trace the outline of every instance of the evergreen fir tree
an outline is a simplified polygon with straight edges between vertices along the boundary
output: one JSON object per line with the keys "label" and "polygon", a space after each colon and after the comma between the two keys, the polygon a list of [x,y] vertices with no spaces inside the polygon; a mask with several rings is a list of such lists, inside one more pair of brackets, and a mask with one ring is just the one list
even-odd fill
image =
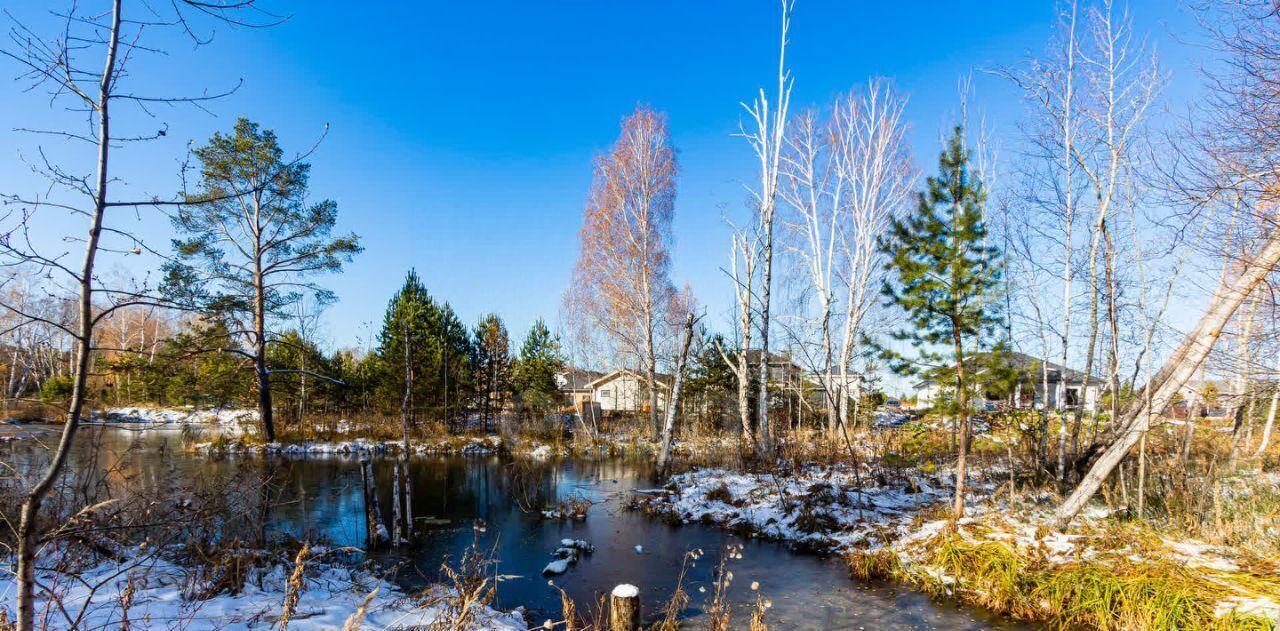
{"label": "evergreen fir tree", "polygon": [[520,398],[522,407],[532,416],[537,418],[555,408],[560,401],[556,375],[564,370],[565,362],[558,339],[542,320],[537,320],[525,337],[515,367],[513,377],[513,385]]}
{"label": "evergreen fir tree", "polygon": [[911,344],[916,354],[912,358],[885,348],[883,353],[893,371],[906,375],[943,368],[952,380],[951,396],[941,410],[959,417],[955,507],[956,517],[963,515],[964,482],[973,386],[973,355],[998,348],[995,334],[1003,322],[994,293],[1000,286],[999,250],[988,244],[985,211],[986,192],[980,178],[970,169],[970,153],[964,144],[963,128],[957,125],[939,160],[939,174],[927,179],[926,190],[919,194],[918,208],[907,217],[895,219],[881,247],[889,258],[883,292],[890,306],[897,307],[905,317],[905,326],[891,333],[892,339]]}

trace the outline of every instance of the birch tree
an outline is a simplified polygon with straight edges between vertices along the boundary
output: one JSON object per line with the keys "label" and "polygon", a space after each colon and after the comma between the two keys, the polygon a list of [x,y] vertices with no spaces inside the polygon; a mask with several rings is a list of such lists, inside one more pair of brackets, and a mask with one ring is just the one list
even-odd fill
{"label": "birch tree", "polygon": [[573,319],[577,324],[602,331],[615,350],[615,359],[637,358],[647,381],[648,421],[655,440],[660,434],[657,375],[659,351],[665,333],[663,323],[675,292],[669,277],[672,232],[679,167],[667,127],[666,116],[644,105],[623,120],[621,135],[608,152],[596,159],[594,177],[579,237],[580,251],[566,305],[578,314]]}
{"label": "birch tree", "polygon": [[793,84],[786,66],[786,48],[794,0],[781,0],[782,17],[776,92],[771,103],[762,87],[752,105],[742,104],[751,118],[751,124],[740,129],[740,135],[748,140],[759,163],[760,187],[750,189],[759,221],[761,240],[759,317],[760,351],[759,364],[760,384],[757,402],[757,452],[763,455],[773,450],[769,416],[769,395],[768,388],[770,316],[775,217],[788,108]]}
{"label": "birch tree", "polygon": [[1280,26],[1275,21],[1271,4],[1260,0],[1238,0],[1209,8],[1204,21],[1225,59],[1209,75],[1210,98],[1206,99],[1203,120],[1194,127],[1192,158],[1179,180],[1185,182],[1183,190],[1197,208],[1221,202],[1223,198],[1239,198],[1252,219],[1265,228],[1256,248],[1242,249],[1235,261],[1235,276],[1212,293],[1203,316],[1128,407],[1101,446],[1087,474],[1055,513],[1055,525],[1065,529],[1105,480],[1146,433],[1154,417],[1162,412],[1204,361],[1236,312],[1275,270],[1280,261],[1280,235],[1273,212],[1280,199],[1280,164],[1276,163],[1274,148],[1280,141],[1280,108],[1272,97],[1280,87],[1280,61],[1273,54],[1280,42]]}
{"label": "birch tree", "polygon": [[[879,239],[907,207],[915,177],[907,148],[904,112],[906,101],[883,82],[871,81],[862,93],[851,93],[836,102],[833,112],[833,134],[836,139],[834,157],[836,177],[845,189],[836,268],[837,283],[844,291],[844,317],[838,361],[840,389],[848,388],[855,347],[864,336],[867,317],[875,305],[884,270],[884,252],[878,247]],[[846,429],[850,426],[847,392],[842,392],[839,401],[839,424]]]}
{"label": "birch tree", "polygon": [[717,339],[715,343],[717,350],[733,372],[736,383],[736,401],[740,424],[741,437],[744,444],[754,444],[755,438],[751,420],[750,389],[753,380],[749,355],[755,312],[755,292],[760,244],[759,234],[753,227],[739,228],[733,226],[730,266],[726,272],[730,279],[734,290],[737,340],[736,348],[730,354]]}
{"label": "birch tree", "polygon": [[[1118,14],[1109,0],[1085,9],[1082,21],[1078,3],[1072,2],[1061,11],[1058,31],[1044,60],[1030,60],[1022,70],[1004,72],[1022,91],[1032,110],[1033,122],[1029,131],[1033,160],[1041,163],[1027,171],[1031,182],[1028,201],[1056,219],[1060,228],[1052,239],[1060,239],[1062,296],[1059,358],[1062,366],[1071,366],[1072,317],[1078,303],[1073,284],[1077,270],[1075,232],[1079,221],[1086,220],[1084,273],[1087,277],[1089,314],[1086,346],[1083,353],[1085,375],[1092,375],[1099,333],[1101,289],[1098,264],[1100,255],[1106,258],[1107,221],[1114,221],[1125,180],[1132,175],[1134,153],[1140,150],[1148,111],[1164,85],[1155,58],[1135,41],[1127,14]],[[1057,470],[1060,480],[1066,481],[1068,453],[1078,455],[1084,404],[1076,405],[1070,425],[1063,418],[1058,431]],[[1102,280],[1108,283],[1105,294],[1112,297],[1116,292],[1114,275],[1109,273]],[[1065,382],[1060,382],[1056,398],[1060,406],[1065,397]],[[1110,309],[1107,316],[1115,323],[1117,315]]]}
{"label": "birch tree", "polygon": [[863,322],[872,306],[883,268],[877,240],[906,203],[912,177],[904,136],[902,113],[905,105],[884,82],[872,81],[864,88],[838,97],[824,120],[814,111],[802,113],[790,123],[783,160],[781,194],[788,252],[797,260],[806,284],[806,298],[816,303],[817,353],[806,353],[827,402],[827,432],[832,437],[848,423],[847,388],[856,345],[863,333]]}

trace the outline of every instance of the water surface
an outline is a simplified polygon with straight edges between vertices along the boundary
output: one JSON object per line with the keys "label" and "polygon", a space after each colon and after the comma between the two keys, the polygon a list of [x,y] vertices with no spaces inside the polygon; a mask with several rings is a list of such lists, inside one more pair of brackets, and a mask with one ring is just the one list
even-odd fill
{"label": "water surface", "polygon": [[[728,562],[734,577],[730,593],[740,625],[758,594],[771,602],[768,618],[771,628],[806,630],[886,629],[1011,629],[1019,626],[980,611],[937,602],[908,587],[851,581],[839,560],[795,552],[785,544],[743,538],[700,524],[672,526],[626,509],[632,490],[656,485],[647,461],[630,459],[536,461],[488,457],[416,457],[411,460],[415,516],[420,518],[413,546],[379,553],[376,560],[398,568],[397,581],[409,588],[436,579],[442,559],[455,559],[474,542],[498,558],[498,607],[526,606],[535,622],[559,616],[560,595],[540,573],[563,538],[584,539],[597,548],[553,581],[585,609],[620,582],[638,585],[646,612],[653,615],[671,597],[687,551],[700,548],[705,554],[688,568],[684,587],[690,595],[689,617],[698,618],[712,590],[713,570],[725,545],[741,544],[742,558]],[[70,465],[83,475],[91,471],[109,481],[115,476],[148,487],[175,487],[247,471],[270,479],[270,505],[263,518],[266,534],[328,540],[334,545],[363,547],[365,532],[359,465],[354,458],[338,456],[230,456],[216,458],[189,453],[182,445],[205,432],[196,428],[135,430],[113,427],[85,427]],[[534,508],[572,497],[594,502],[585,521],[546,520]],[[48,458],[35,441],[23,440],[0,445],[0,458],[22,470]],[[391,460],[374,459],[383,510],[389,514],[391,503]],[[42,428],[0,426],[0,437],[37,431]],[[55,431],[41,438],[49,444],[57,440]]]}

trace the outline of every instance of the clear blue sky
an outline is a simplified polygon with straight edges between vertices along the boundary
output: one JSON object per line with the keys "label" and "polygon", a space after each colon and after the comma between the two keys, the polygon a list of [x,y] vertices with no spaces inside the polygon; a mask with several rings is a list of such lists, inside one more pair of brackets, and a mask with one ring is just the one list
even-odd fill
{"label": "clear blue sky", "polygon": [[[772,82],[777,50],[778,3],[766,0],[610,2],[364,2],[259,0],[292,17],[282,26],[260,30],[219,28],[213,44],[194,52],[190,44],[163,37],[173,54],[138,66],[135,91],[180,92],[245,83],[235,95],[210,105],[213,114],[160,108],[156,116],[171,125],[164,141],[119,154],[129,191],[165,194],[176,189],[176,165],[189,138],[199,142],[245,115],[278,132],[287,149],[302,150],[330,123],[329,135],[313,158],[312,193],[338,201],[341,230],[358,232],[366,249],[342,276],[328,279],[341,301],[328,312],[326,334],[335,345],[355,344],[363,323],[380,320],[386,302],[412,266],[435,296],[450,301],[468,323],[490,310],[503,316],[517,340],[537,316],[553,322],[576,255],[576,240],[593,157],[615,138],[620,118],[641,101],[667,112],[682,165],[675,226],[674,281],[690,284],[719,327],[731,294],[721,271],[729,248],[721,214],[745,216],[742,179],[751,177],[751,156],[744,140],[732,137],[742,113],[739,103]],[[1010,64],[1043,47],[1051,32],[1055,7],[1048,1],[865,2],[797,0],[789,53],[797,106],[819,104],[873,76],[890,78],[908,97],[915,159],[927,168],[936,160],[938,128],[952,124],[958,108],[957,79],[973,71]],[[58,142],[11,131],[67,118],[49,110],[47,96],[7,81],[0,101],[0,190],[42,190],[20,161],[41,145],[56,153]],[[1140,33],[1148,33],[1174,76],[1174,95],[1195,89],[1194,50],[1177,40],[1194,30],[1186,12],[1167,0],[1137,0],[1130,5]],[[973,109],[985,111],[998,132],[1012,139],[1022,107],[1001,80],[977,73]],[[168,223],[155,213],[114,218],[160,246],[167,239]],[[49,33],[48,7],[33,1],[11,10],[38,30]],[[49,220],[37,236],[55,245],[79,225]],[[0,59],[0,71],[17,75],[15,64]],[[144,130],[157,121],[129,120]]]}

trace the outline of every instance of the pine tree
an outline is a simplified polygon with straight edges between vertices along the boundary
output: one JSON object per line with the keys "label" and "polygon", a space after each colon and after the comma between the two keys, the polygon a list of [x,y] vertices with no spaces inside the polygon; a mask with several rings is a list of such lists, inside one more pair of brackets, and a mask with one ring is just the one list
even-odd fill
{"label": "pine tree", "polygon": [[884,348],[884,355],[895,372],[906,375],[944,368],[954,381],[951,396],[942,409],[958,417],[958,450],[954,512],[957,518],[962,515],[971,405],[970,400],[974,384],[966,369],[972,370],[974,355],[995,347],[995,333],[1003,323],[993,293],[1000,285],[999,250],[987,244],[987,230],[984,222],[986,193],[980,178],[970,170],[970,153],[964,144],[963,128],[957,125],[940,157],[938,175],[927,179],[926,190],[920,193],[917,210],[907,217],[895,219],[880,248],[889,256],[887,267],[890,272],[882,289],[889,305],[901,309],[908,325],[891,333],[892,339],[911,344],[917,356],[908,357]]}
{"label": "pine tree", "polygon": [[[415,413],[433,393],[430,377],[433,373],[430,369],[434,355],[429,341],[433,333],[431,323],[439,319],[438,308],[414,270],[409,270],[402,286],[389,302],[379,336],[378,358],[379,378],[379,398],[387,409],[404,406],[410,422],[415,419]],[[409,388],[408,400],[404,399],[406,388]]]}
{"label": "pine tree", "polygon": [[271,338],[270,323],[286,315],[286,307],[296,303],[308,292],[327,300],[333,295],[312,280],[316,274],[337,272],[362,249],[355,234],[332,236],[337,220],[337,204],[331,200],[309,201],[309,164],[286,159],[274,133],[242,117],[237,121],[231,134],[215,133],[206,145],[194,151],[200,163],[200,190],[188,196],[173,219],[175,229],[183,238],[174,241],[175,257],[166,264],[165,292],[180,303],[226,320],[236,326],[232,333],[244,338],[247,349],[241,352],[252,364],[255,374],[261,425],[266,441],[275,440],[267,349]]}
{"label": "pine tree", "polygon": [[511,364],[509,335],[504,323],[497,314],[489,314],[482,317],[475,327],[473,348],[474,356],[473,363],[476,373],[477,392],[484,422],[487,430],[495,414],[501,413],[505,406],[511,389]]}
{"label": "pine tree", "polygon": [[[473,364],[475,354],[469,329],[464,325],[448,303],[439,303],[430,296],[417,274],[411,270],[406,277],[405,283],[388,304],[382,329],[379,335],[377,391],[381,407],[385,410],[400,410],[405,404],[406,386],[409,391],[407,412],[413,421],[421,412],[433,418],[451,421],[470,407],[474,387]],[[409,357],[406,365],[406,349]]]}
{"label": "pine tree", "polygon": [[564,369],[565,361],[558,338],[554,335],[542,320],[537,320],[525,337],[514,369],[513,384],[524,408],[532,417],[537,418],[554,408],[559,401],[559,390],[555,376]]}

